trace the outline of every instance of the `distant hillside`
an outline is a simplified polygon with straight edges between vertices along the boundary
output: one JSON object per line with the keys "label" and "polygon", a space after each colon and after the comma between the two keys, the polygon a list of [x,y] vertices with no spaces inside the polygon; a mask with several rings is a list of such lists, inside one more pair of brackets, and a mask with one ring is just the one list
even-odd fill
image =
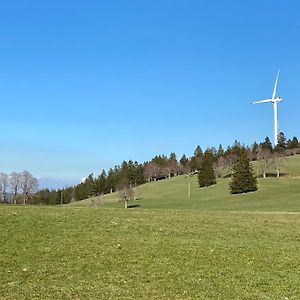
{"label": "distant hillside", "polygon": [[[207,188],[199,189],[196,176],[190,177],[184,175],[173,178],[150,183],[142,185],[136,188],[136,194],[137,200],[129,203],[132,207],[141,208],[155,208],[209,210],[244,211],[300,211],[300,155],[285,158],[283,165],[283,172],[290,175],[278,179],[274,178],[259,179],[259,189],[257,192],[238,195],[231,195],[228,188],[229,178],[225,179],[223,178],[219,179],[216,185]],[[124,205],[118,201],[119,197],[118,193],[112,193],[101,197],[97,197],[71,203],[72,206],[90,206],[121,207]],[[188,184],[189,180],[191,183],[191,198],[187,199]],[[254,162],[254,168],[258,167]]]}

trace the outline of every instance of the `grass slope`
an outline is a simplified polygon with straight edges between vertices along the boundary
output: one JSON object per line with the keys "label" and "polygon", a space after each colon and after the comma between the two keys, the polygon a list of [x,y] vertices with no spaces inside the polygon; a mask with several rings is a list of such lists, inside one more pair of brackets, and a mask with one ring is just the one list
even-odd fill
{"label": "grass slope", "polygon": [[[239,195],[231,195],[228,188],[229,179],[219,179],[217,185],[207,188],[199,189],[196,177],[190,178],[186,176],[181,176],[168,180],[164,180],[143,185],[137,188],[137,201],[131,202],[131,207],[142,208],[156,208],[210,210],[243,211],[300,211],[300,155],[285,157],[283,165],[282,172],[290,175],[279,179],[275,178],[259,179],[259,188],[258,192]],[[93,198],[95,204],[107,207],[121,207],[123,204],[118,202],[119,197],[117,193],[113,193],[100,197]],[[86,200],[70,203],[69,206],[94,206],[90,198]],[[191,190],[192,196],[189,200],[187,197],[187,189],[188,181],[191,181]],[[258,165],[255,161],[254,166],[254,171],[257,172]],[[275,171],[269,168],[270,173]]]}
{"label": "grass slope", "polygon": [[[279,179],[271,178],[259,180],[259,188],[257,192],[238,195],[231,195],[228,187],[229,179],[220,179],[216,185],[206,188],[199,189],[196,178],[189,179],[183,176],[144,185],[138,188],[138,200],[129,202],[129,205],[136,208],[157,208],[199,210],[247,211],[300,211],[300,178],[283,178]],[[123,207],[122,203],[118,202],[118,194],[114,193],[103,197],[104,207]],[[70,206],[86,206],[91,207],[92,203],[90,198],[82,201],[71,203]],[[187,185],[189,180],[191,180],[191,198],[187,199]]]}
{"label": "grass slope", "polygon": [[299,277],[300,273],[300,218],[298,213],[245,213],[156,210],[92,209],[67,207],[26,207],[0,206],[0,253],[0,299],[194,299],[300,299]]}
{"label": "grass slope", "polygon": [[[174,178],[143,185],[137,188],[137,196],[138,200],[130,203],[132,207],[141,208],[158,208],[179,209],[202,210],[244,211],[300,211],[300,155],[285,158],[282,171],[291,175],[279,179],[275,178],[268,178],[264,179],[260,178],[258,182],[259,188],[257,192],[238,195],[231,195],[228,186],[230,179],[219,179],[216,185],[206,188],[199,189],[196,177],[181,176]],[[119,197],[117,193],[113,193],[102,197],[100,201],[104,203],[104,207],[122,207],[123,204],[118,202]],[[68,204],[72,206],[93,206],[90,198],[85,200]],[[191,191],[192,197],[188,200],[187,191],[188,181],[191,181]],[[96,196],[95,202],[99,204],[100,200]]]}
{"label": "grass slope", "polygon": [[[291,177],[300,177],[300,155],[296,155],[292,156],[285,157],[284,156],[281,170],[281,173],[287,174]],[[259,164],[256,160],[254,163],[253,161],[253,169],[255,174],[261,174],[261,172]],[[272,165],[267,168],[267,173],[272,173],[275,177],[276,172],[275,168]]]}

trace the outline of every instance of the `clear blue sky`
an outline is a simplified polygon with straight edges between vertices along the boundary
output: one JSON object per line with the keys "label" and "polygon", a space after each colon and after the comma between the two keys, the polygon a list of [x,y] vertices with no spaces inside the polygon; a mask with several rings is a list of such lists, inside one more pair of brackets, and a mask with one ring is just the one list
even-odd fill
{"label": "clear blue sky", "polygon": [[1,138],[0,171],[10,172],[27,169],[36,176],[66,179],[78,179],[91,173],[98,174],[101,168],[106,169],[128,159],[144,161],[158,154],[167,154],[174,150],[179,157],[184,153],[190,156],[198,143],[203,148],[221,143],[226,146],[236,139],[249,144],[266,136],[273,136],[273,114],[271,105],[250,105],[252,101],[271,96],[277,68],[282,68],[277,92],[286,100],[279,105],[279,125],[288,137],[300,136],[299,114],[300,84],[300,1],[177,1],[171,0],[127,1],[56,1],[20,1],[13,0],[0,2],[0,66]]}

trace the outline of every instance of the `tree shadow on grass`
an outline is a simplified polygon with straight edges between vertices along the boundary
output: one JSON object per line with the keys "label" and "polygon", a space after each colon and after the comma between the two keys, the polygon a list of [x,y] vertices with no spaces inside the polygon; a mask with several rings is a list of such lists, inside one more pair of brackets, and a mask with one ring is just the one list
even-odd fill
{"label": "tree shadow on grass", "polygon": [[137,204],[130,204],[132,205],[128,205],[128,208],[132,209],[130,208],[136,208],[141,206]]}

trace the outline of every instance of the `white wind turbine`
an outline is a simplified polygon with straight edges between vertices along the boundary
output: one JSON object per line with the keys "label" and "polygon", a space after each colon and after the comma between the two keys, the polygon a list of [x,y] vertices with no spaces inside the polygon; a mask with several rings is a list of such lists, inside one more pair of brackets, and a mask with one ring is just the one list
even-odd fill
{"label": "white wind turbine", "polygon": [[277,104],[282,101],[282,98],[277,96],[275,99],[276,94],[278,78],[279,76],[280,70],[278,70],[273,92],[272,97],[271,99],[266,99],[254,102],[253,103],[253,104],[257,104],[270,102],[273,104],[274,116],[274,145],[275,147],[278,143],[278,111]]}

